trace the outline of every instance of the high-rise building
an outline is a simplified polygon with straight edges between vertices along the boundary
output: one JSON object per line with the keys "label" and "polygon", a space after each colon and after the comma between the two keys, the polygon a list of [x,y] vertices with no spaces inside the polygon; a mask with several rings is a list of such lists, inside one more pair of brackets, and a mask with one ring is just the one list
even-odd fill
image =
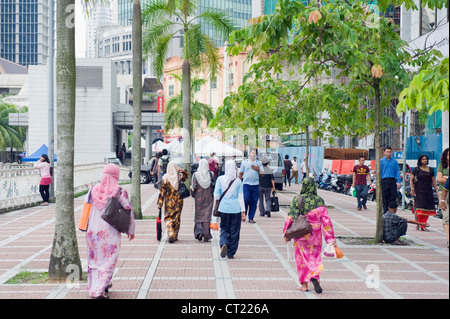
{"label": "high-rise building", "polygon": [[48,55],[48,0],[0,0],[0,57],[24,66],[33,65],[46,64]]}
{"label": "high-rise building", "polygon": [[89,16],[86,20],[86,52],[85,56],[88,58],[94,58],[99,56],[96,53],[96,45],[98,28],[104,25],[108,25],[112,23],[112,11],[110,3],[98,3],[90,12]]}
{"label": "high-rise building", "polygon": [[[198,0],[198,15],[208,10],[215,9],[220,10],[226,13],[233,21],[236,26],[240,28],[247,26],[248,20],[251,19],[253,14],[252,9],[253,0],[216,0],[212,1],[208,0]],[[203,33],[212,38],[218,47],[223,46],[226,39],[217,34],[215,30],[209,25],[204,23],[200,20],[199,22],[202,26]]]}

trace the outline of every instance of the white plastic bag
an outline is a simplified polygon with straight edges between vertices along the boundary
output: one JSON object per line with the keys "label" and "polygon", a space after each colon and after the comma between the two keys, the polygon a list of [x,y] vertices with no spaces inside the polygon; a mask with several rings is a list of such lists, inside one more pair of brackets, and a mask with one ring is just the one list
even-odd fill
{"label": "white plastic bag", "polygon": [[334,244],[333,243],[329,243],[326,247],[323,252],[323,255],[327,257],[334,258],[336,257]]}
{"label": "white plastic bag", "polygon": [[287,255],[287,261],[289,261],[293,260],[291,257],[290,249],[289,244],[289,243],[290,242],[286,243]]}

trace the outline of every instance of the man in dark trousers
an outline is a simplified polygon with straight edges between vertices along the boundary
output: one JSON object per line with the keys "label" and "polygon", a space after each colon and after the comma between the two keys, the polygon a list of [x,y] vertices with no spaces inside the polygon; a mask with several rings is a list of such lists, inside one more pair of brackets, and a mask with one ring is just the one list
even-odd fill
{"label": "man in dark trousers", "polygon": [[290,172],[292,167],[293,166],[291,161],[289,159],[289,155],[285,155],[284,165],[285,169],[285,186],[287,186],[287,182],[289,182],[289,186],[291,186],[291,176]]}
{"label": "man in dark trousers", "polygon": [[396,201],[397,195],[397,190],[401,185],[401,178],[400,174],[399,165],[397,161],[392,158],[392,149],[390,146],[386,146],[384,152],[385,157],[381,159],[380,163],[381,173],[382,199],[383,197],[383,210],[384,212],[388,210],[388,206],[390,201]]}
{"label": "man in dark trousers", "polygon": [[371,184],[370,171],[369,167],[365,163],[365,157],[360,155],[359,160],[359,165],[355,165],[353,169],[353,182],[352,187],[355,187],[356,190],[357,206],[358,211],[361,211],[363,206],[367,210],[366,201],[367,203],[368,191],[369,189],[367,184]]}

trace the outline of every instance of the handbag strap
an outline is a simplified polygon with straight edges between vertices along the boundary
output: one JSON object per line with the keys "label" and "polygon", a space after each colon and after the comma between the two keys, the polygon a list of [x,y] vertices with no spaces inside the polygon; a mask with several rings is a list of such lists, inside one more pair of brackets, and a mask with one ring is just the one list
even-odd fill
{"label": "handbag strap", "polygon": [[220,198],[219,201],[220,202],[224,196],[230,188],[232,184],[233,184],[236,179],[233,179],[230,183],[227,189],[226,189],[224,193],[223,192]]}

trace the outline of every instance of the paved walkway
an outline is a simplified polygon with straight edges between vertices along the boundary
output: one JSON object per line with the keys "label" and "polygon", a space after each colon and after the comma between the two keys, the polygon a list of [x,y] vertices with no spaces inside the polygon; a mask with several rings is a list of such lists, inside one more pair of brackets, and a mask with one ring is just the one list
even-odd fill
{"label": "paved walkway", "polygon": [[[111,299],[290,299],[387,299],[422,299],[426,298],[449,299],[449,252],[441,220],[430,218],[430,232],[421,232],[410,226],[407,237],[416,244],[402,247],[387,245],[350,245],[338,240],[338,245],[346,256],[340,260],[324,258],[324,271],[321,277],[322,294],[297,291],[298,279],[295,262],[288,259],[287,249],[281,234],[283,228],[287,207],[282,207],[281,211],[270,218],[256,216],[256,224],[243,223],[239,248],[233,261],[219,258],[218,232],[213,231],[213,240],[209,243],[198,242],[193,237],[194,202],[191,197],[185,201],[182,217],[179,241],[173,244],[166,242],[166,233],[160,243],[155,238],[155,220],[136,220],[136,238],[132,242],[122,236],[122,247],[110,295]],[[88,298],[85,281],[75,285],[51,283],[41,284],[6,284],[7,280],[22,270],[47,272],[53,238],[55,205],[47,207],[34,207],[0,215],[0,299],[9,298],[64,299]],[[355,200],[349,196],[323,191],[319,193],[330,207],[329,211],[337,237],[373,237],[375,230],[375,202],[369,202],[367,211],[357,212]],[[142,201],[144,215],[156,215],[157,192],[152,185],[142,185]],[[279,196],[281,205],[288,205],[300,187],[296,185],[285,189]],[[84,269],[86,272],[86,249],[85,234],[78,231],[78,243]],[[79,220],[83,199],[78,197],[75,201],[75,221]],[[409,211],[398,211],[401,216],[413,218]]]}

